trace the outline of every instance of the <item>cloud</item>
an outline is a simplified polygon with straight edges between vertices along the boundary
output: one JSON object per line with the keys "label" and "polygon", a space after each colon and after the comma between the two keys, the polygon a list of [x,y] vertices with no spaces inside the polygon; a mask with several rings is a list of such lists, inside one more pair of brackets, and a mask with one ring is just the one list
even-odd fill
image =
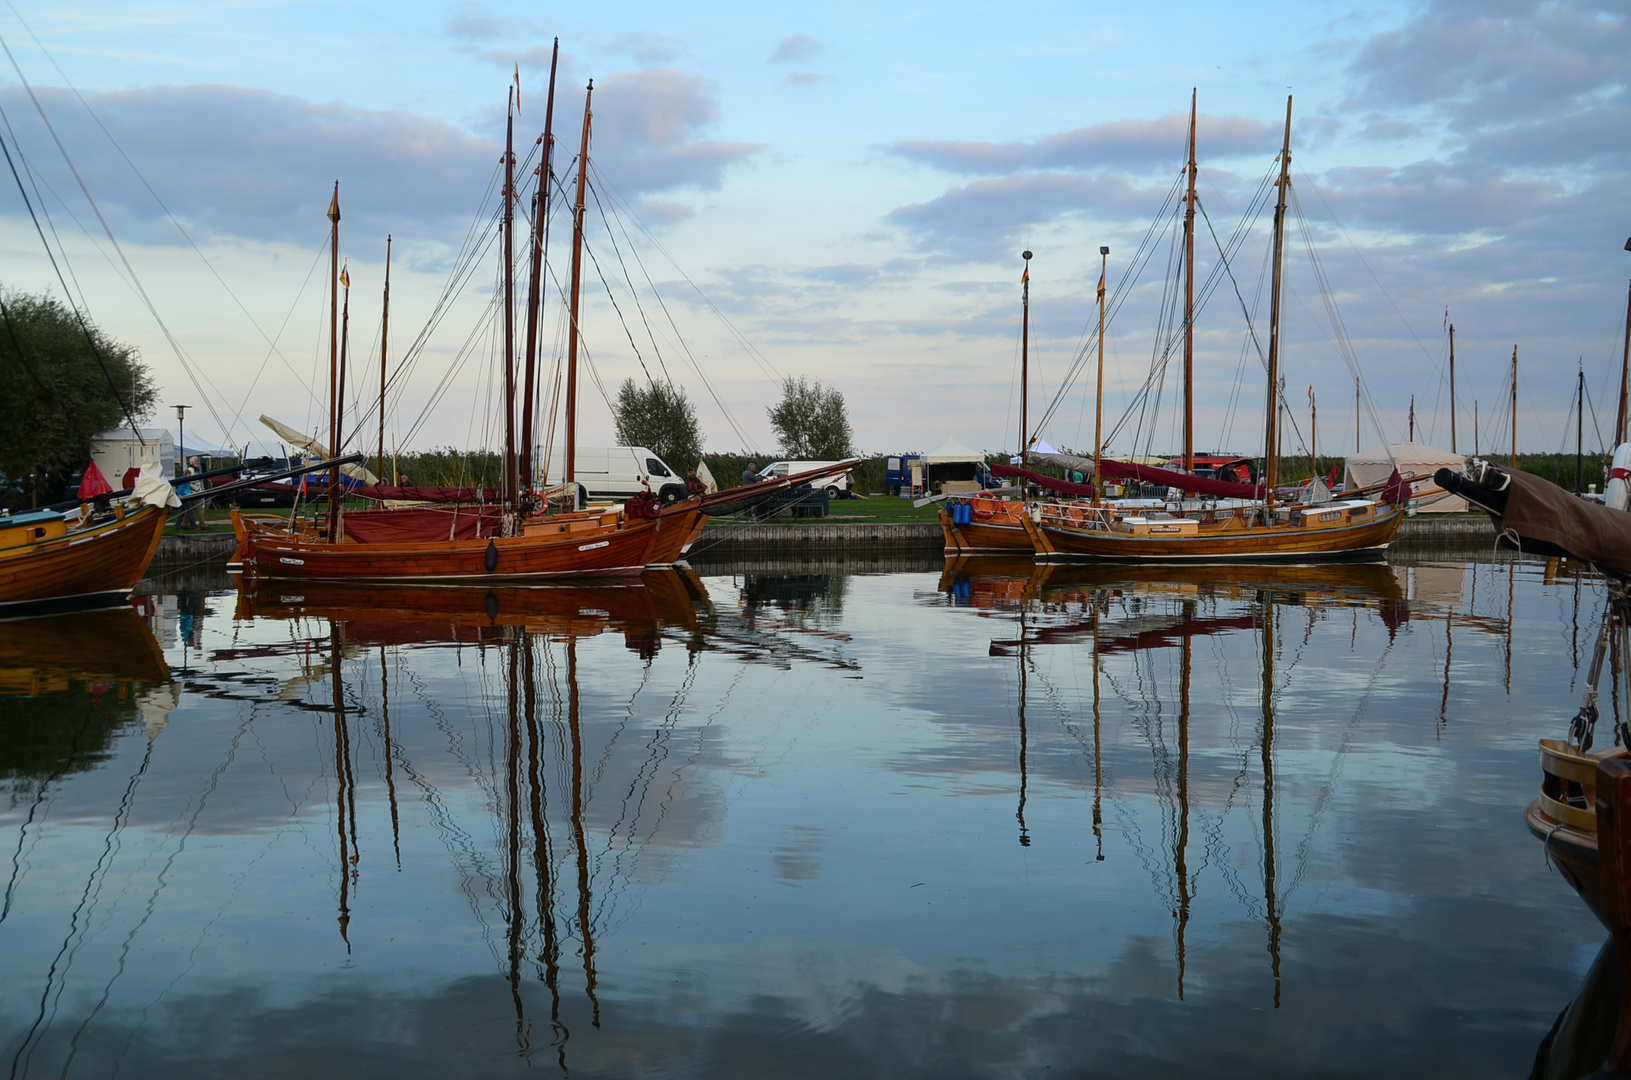
{"label": "cloud", "polygon": [[[324,213],[337,178],[346,233],[457,242],[467,226],[503,148],[498,138],[475,136],[443,121],[403,112],[314,103],[289,95],[235,86],[162,86],[90,95],[85,99],[179,220],[200,240],[215,235],[304,245],[328,230]],[[630,198],[683,187],[719,188],[725,168],[751,157],[757,146],[697,138],[719,114],[711,83],[671,68],[613,75],[596,87],[594,156],[598,169]],[[38,86],[35,91],[119,236],[167,245],[185,242],[70,91]],[[21,88],[0,89],[0,102],[17,127],[20,146],[59,193],[76,189]],[[576,117],[566,97],[557,99],[558,167],[563,168],[577,144]],[[692,214],[691,208],[671,202],[649,204],[653,220],[670,224]],[[20,204],[6,203],[5,214],[23,215]],[[541,91],[528,97],[542,105]]]}
{"label": "cloud", "polygon": [[824,45],[807,33],[800,32],[782,38],[770,59],[770,63],[785,63],[809,59],[817,55],[824,50]]}
{"label": "cloud", "polygon": [[676,54],[677,41],[670,37],[639,32],[620,32],[613,36],[609,49],[626,53],[642,64],[649,65],[670,62]]}
{"label": "cloud", "polygon": [[695,210],[689,205],[677,202],[652,199],[645,199],[638,206],[638,212],[646,222],[661,225],[672,225],[695,216]]}
{"label": "cloud", "polygon": [[496,39],[515,29],[515,24],[509,20],[492,16],[462,13],[455,16],[444,25],[444,31],[448,36],[469,41],[482,41]]}
{"label": "cloud", "polygon": [[656,192],[687,186],[718,190],[725,169],[752,156],[760,148],[753,144],[700,139],[695,136],[720,118],[714,87],[711,81],[670,68],[613,74],[595,87],[592,161],[626,193]]}
{"label": "cloud", "polygon": [[1028,228],[1091,211],[1095,216],[1115,220],[1146,215],[1162,201],[1159,190],[1135,187],[1120,176],[1093,176],[1050,170],[982,180],[951,189],[927,201],[900,207],[888,214],[886,220],[914,234],[920,249],[954,251],[969,257],[1001,258],[1002,243],[1019,236]]}
{"label": "cloud", "polygon": [[[1181,168],[1187,149],[1188,113],[1174,112],[1154,120],[1115,121],[1046,136],[1038,140],[1002,143],[962,140],[901,141],[890,146],[887,152],[942,171],[966,174],[1006,175],[1026,169],[1092,170],[1109,168],[1140,171]],[[1219,117],[1202,114],[1197,119],[1198,158],[1206,161],[1273,153],[1280,129],[1274,125],[1237,116]]]}
{"label": "cloud", "polygon": [[833,80],[832,76],[820,73],[796,71],[788,74],[780,81],[782,85],[801,86],[810,86],[819,85]]}
{"label": "cloud", "polygon": [[[293,96],[231,86],[159,86],[89,95],[85,99],[178,218],[199,234],[306,243],[327,230],[324,214],[337,178],[346,228],[443,238],[463,231],[500,148],[440,121],[407,113],[310,102]],[[140,238],[169,243],[182,242],[154,201],[69,90],[36,86],[38,95],[101,207],[113,217],[116,234],[133,229]],[[75,190],[36,114],[20,87],[0,90],[0,100],[18,128],[18,139],[34,166],[52,178],[58,192]]]}

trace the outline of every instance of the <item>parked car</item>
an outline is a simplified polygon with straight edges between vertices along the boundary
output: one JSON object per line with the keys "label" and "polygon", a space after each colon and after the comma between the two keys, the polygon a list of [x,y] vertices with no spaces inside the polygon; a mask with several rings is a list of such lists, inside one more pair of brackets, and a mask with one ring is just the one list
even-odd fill
{"label": "parked car", "polygon": [[[687,496],[684,476],[675,472],[653,451],[644,447],[580,447],[575,452],[574,477],[583,499],[626,499],[648,488],[667,505],[680,501]],[[564,449],[557,447],[550,452],[545,484],[550,487],[562,484],[564,476]]]}
{"label": "parked car", "polygon": [[[837,464],[837,461],[777,461],[757,471],[761,476],[771,479],[775,479]],[[853,476],[847,471],[825,478],[825,489],[829,498],[849,497]]]}

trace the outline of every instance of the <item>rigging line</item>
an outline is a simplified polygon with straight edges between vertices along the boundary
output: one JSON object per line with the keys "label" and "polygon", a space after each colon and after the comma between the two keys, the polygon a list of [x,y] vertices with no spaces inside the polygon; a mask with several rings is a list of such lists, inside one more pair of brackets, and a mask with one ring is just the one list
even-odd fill
{"label": "rigging line", "polygon": [[[1311,176],[1302,171],[1301,179],[1311,188],[1327,211],[1332,221],[1342,233],[1391,307],[1424,354],[1437,367],[1437,360],[1427,349],[1403,315],[1364,256],[1357,244],[1353,241],[1317,186],[1313,184]],[[1298,185],[1293,185],[1293,199],[1295,199],[1295,192]]]}
{"label": "rigging line", "polygon": [[[1151,222],[1132,258],[1124,269],[1111,295],[1107,309],[1106,330],[1113,324],[1117,314],[1131,294],[1131,288],[1154,253],[1153,239],[1168,220],[1168,209],[1183,183],[1181,171]],[[1053,398],[1042,412],[1036,427],[1040,430],[1053,416],[1068,391],[1088,364],[1098,337],[1096,323],[1090,321],[1091,331],[1084,329],[1084,342],[1079,348]]]}
{"label": "rigging line", "polygon": [[[89,238],[90,232],[68,206],[66,202],[23,154],[20,141],[6,111],[0,107],[0,118],[17,150],[41,211],[59,252],[63,253],[63,261],[67,263],[66,248],[49,211],[44,195],[40,189],[42,184],[55,198],[85,235]],[[67,267],[67,273],[79,295],[79,304],[88,310],[89,306],[83,287],[70,263]],[[92,240],[92,244],[113,269],[116,277],[128,287],[129,283],[124,274],[102,248]]]}
{"label": "rigging line", "polygon": [[[653,349],[665,379],[672,391],[673,389],[672,379],[667,369],[649,323],[645,315],[638,293],[633,284],[624,262],[621,250],[616,240],[616,236],[607,218],[596,186],[590,185],[589,190],[594,199],[597,208],[607,232],[620,266],[623,272],[624,279],[630,290],[635,302],[637,310],[643,325],[646,329]],[[607,293],[610,294],[609,284]],[[638,357],[638,349],[635,353]],[[631,347],[633,342],[631,336]],[[597,263],[597,273],[599,268]]]}
{"label": "rigging line", "polygon": [[[276,354],[296,377],[297,381],[306,383],[284,355],[273,344],[273,348],[269,349],[234,414],[234,423],[238,423],[272,355]],[[326,237],[315,254],[314,260],[302,284],[278,329],[277,340],[281,337],[298,306],[301,298],[328,247],[328,241]],[[309,397],[315,399],[315,389],[307,382],[305,386]]]}
{"label": "rigging line", "polygon": [[64,279],[55,255],[46,241],[45,237],[12,158],[9,147],[4,139],[0,139],[0,151],[4,152],[9,167],[21,193],[35,227],[64,291],[70,307],[80,325],[92,352],[108,383],[112,392],[140,445],[147,446],[131,411],[107,367],[96,344],[94,337],[78,307],[74,304],[72,295]]}
{"label": "rigging line", "polygon": [[3,290],[0,290],[0,320],[4,321],[8,335],[17,354],[19,362],[35,384],[46,397],[55,399],[62,410],[71,432],[76,440],[83,440],[87,438],[81,431],[74,418],[73,412],[68,406],[67,399],[53,388],[47,386],[29,362],[18,339],[4,299]]}
{"label": "rigging line", "polygon": [[204,254],[193,239],[89,104],[13,4],[8,1],[7,5],[70,90],[165,214],[256,330],[265,339],[273,352],[277,351],[276,338],[269,337],[243,303]]}
{"label": "rigging line", "polygon": [[460,294],[496,237],[495,227],[501,215],[501,208],[482,209],[490,205],[492,195],[502,176],[503,168],[501,163],[495,165],[469,225],[456,253],[447,279],[424,324],[402,354],[397,366],[397,374],[405,377],[420,353],[427,345],[429,337],[445,316],[454,299]]}
{"label": "rigging line", "polygon": [[664,256],[693,290],[762,369],[779,383],[785,378],[775,367],[737,328],[689,276],[657,239],[654,234],[612,183],[601,175],[600,180],[607,187],[609,196],[622,202],[626,211],[656,250]]}
{"label": "rigging line", "polygon": [[605,289],[607,297],[618,316],[620,323],[649,384],[656,385],[635,342],[631,331],[600,266],[586,238],[582,242],[583,250],[588,254],[597,276]]}
{"label": "rigging line", "polygon": [[629,243],[629,249],[659,305],[679,345],[723,417],[741,441],[745,449],[757,454],[756,444],[750,439],[720,398],[704,370],[692,352],[684,336],[680,331],[662,295],[651,278],[637,247],[618,214],[614,188],[600,174],[597,168],[595,174],[598,182],[609,186],[608,196],[612,201],[612,212]]}
{"label": "rigging line", "polygon": [[18,76],[74,178],[133,282],[141,299],[159,326],[182,366],[225,438],[230,440],[231,432],[227,430],[180,344],[175,338],[151,301],[124,252],[89,191],[34,91],[21,69],[4,38],[0,34],[0,50],[4,50],[14,70]]}

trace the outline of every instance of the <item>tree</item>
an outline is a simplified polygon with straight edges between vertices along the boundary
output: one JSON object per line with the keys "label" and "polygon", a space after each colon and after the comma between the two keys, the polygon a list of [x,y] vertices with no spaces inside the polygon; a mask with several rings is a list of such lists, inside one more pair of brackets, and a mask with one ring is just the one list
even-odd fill
{"label": "tree", "polygon": [[833,387],[823,387],[819,380],[810,383],[804,376],[784,378],[781,401],[768,410],[770,425],[780,441],[784,455],[791,460],[838,460],[851,456],[853,437],[842,393]]}
{"label": "tree", "polygon": [[702,438],[694,409],[683,391],[665,383],[650,382],[644,387],[638,386],[633,379],[625,379],[619,389],[615,410],[616,425],[625,445],[642,446],[652,450],[673,468],[683,470],[695,465],[701,458]]}
{"label": "tree", "polygon": [[152,415],[158,392],[136,348],[117,342],[90,324],[90,338],[72,310],[52,298],[9,291],[0,296],[5,316],[0,322],[0,470],[13,486],[27,484],[30,474],[49,477],[38,484],[41,496],[61,497],[68,475],[84,468],[89,459],[92,439],[127,422],[126,411],[139,423]]}

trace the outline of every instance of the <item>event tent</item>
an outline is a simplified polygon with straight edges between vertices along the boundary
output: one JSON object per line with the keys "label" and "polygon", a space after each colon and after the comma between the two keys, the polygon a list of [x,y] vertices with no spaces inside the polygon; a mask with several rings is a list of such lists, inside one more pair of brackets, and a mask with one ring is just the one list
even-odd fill
{"label": "event tent", "polygon": [[1453,452],[1413,442],[1401,442],[1382,447],[1371,448],[1346,458],[1344,485],[1347,490],[1385,482],[1395,467],[1420,496],[1412,502],[1416,511],[1426,513],[1450,513],[1467,511],[1468,505],[1464,498],[1440,490],[1432,478],[1438,468],[1448,468],[1458,471],[1465,466],[1465,456]]}

